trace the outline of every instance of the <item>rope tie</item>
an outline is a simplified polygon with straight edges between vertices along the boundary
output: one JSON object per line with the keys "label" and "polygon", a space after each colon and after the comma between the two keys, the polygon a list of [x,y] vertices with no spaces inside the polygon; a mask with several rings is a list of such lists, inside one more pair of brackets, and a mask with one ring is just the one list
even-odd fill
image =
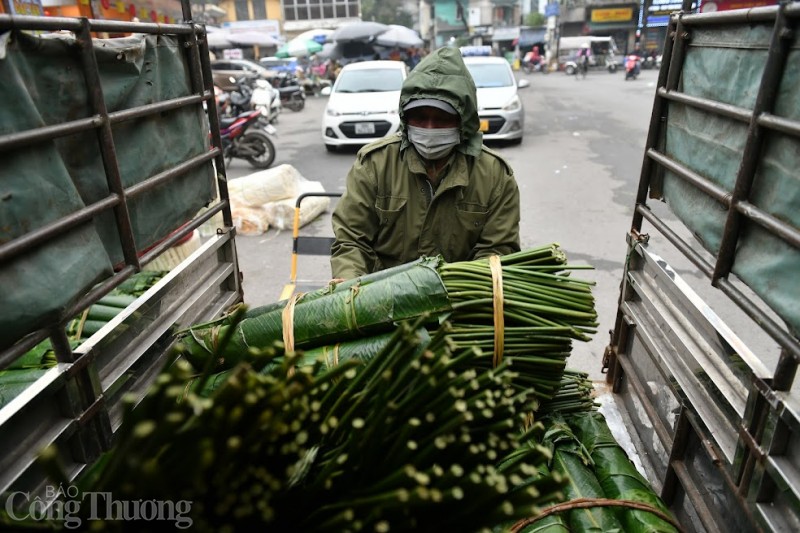
{"label": "rope tie", "polygon": [[[294,352],[295,348],[294,327],[294,311],[296,302],[301,298],[303,294],[301,291],[292,295],[287,301],[287,303],[282,312],[282,335],[286,353],[287,352]],[[288,376],[290,377],[294,375],[294,365],[288,369]]]}
{"label": "rope tie", "polygon": [[499,255],[493,255],[489,257],[489,264],[492,276],[493,296],[494,340],[494,347],[493,366],[496,368],[501,364],[504,350],[504,315],[503,311],[504,301],[503,290],[502,269]]}
{"label": "rope tie", "polygon": [[88,317],[89,311],[90,313],[91,306],[86,308],[82,314],[78,324],[74,335],[74,339],[77,340],[81,339],[84,327]]}
{"label": "rope tie", "polygon": [[524,519],[517,522],[510,528],[510,533],[517,533],[526,527],[552,514],[556,514],[574,509],[583,509],[595,507],[625,507],[650,513],[670,524],[679,532],[685,531],[676,520],[659,509],[645,503],[629,500],[616,500],[604,498],[580,498],[554,505],[545,509],[538,515],[534,517]]}
{"label": "rope tie", "polygon": [[357,308],[356,310],[355,300],[360,291],[360,285],[356,285],[350,288],[350,293],[344,300],[345,311],[344,314],[348,321],[348,326],[352,332],[362,333],[359,327],[358,323]]}
{"label": "rope tie", "polygon": [[329,370],[339,365],[339,350],[340,344],[336,343],[333,348],[333,361],[331,362],[328,357],[328,353],[329,347],[327,346],[323,347],[323,353],[325,360],[326,366]]}

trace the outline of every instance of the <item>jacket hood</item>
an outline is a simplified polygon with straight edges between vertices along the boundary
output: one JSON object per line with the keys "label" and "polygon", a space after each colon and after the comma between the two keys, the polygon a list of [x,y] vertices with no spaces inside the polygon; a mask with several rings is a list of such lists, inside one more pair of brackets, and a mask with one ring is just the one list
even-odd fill
{"label": "jacket hood", "polygon": [[462,141],[456,149],[467,155],[476,157],[481,153],[482,135],[479,129],[476,88],[470,73],[464,63],[459,48],[444,47],[436,50],[424,58],[411,72],[404,82],[401,90],[399,115],[402,123],[402,150],[409,146],[406,130],[406,120],[403,109],[408,102],[415,99],[432,98],[447,102],[458,112],[461,118],[460,132]]}

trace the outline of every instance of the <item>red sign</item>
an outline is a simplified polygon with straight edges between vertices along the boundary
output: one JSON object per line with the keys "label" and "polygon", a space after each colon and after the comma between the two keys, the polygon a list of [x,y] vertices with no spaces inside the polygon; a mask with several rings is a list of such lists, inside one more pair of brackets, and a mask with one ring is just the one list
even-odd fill
{"label": "red sign", "polygon": [[725,11],[737,9],[746,9],[756,7],[769,6],[778,4],[777,0],[706,0],[701,5],[700,11],[704,13],[719,11]]}

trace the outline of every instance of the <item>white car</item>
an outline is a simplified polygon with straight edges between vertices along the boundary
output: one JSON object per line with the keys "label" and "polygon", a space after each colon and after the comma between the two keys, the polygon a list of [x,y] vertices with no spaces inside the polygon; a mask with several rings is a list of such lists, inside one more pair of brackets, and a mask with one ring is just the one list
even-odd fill
{"label": "white car", "polygon": [[484,140],[508,140],[517,143],[522,141],[524,129],[524,118],[525,114],[522,102],[517,92],[518,88],[528,87],[531,83],[524,79],[517,83],[510,65],[505,58],[492,56],[472,56],[464,57],[464,61],[473,78],[477,89],[478,111],[480,122],[480,130],[484,133]]}
{"label": "white car", "polygon": [[322,121],[322,137],[327,150],[332,151],[341,146],[356,145],[363,145],[397,132],[400,126],[400,120],[398,112],[401,87],[408,74],[407,66],[401,61],[376,60],[363,62],[351,63],[343,67],[332,88]]}

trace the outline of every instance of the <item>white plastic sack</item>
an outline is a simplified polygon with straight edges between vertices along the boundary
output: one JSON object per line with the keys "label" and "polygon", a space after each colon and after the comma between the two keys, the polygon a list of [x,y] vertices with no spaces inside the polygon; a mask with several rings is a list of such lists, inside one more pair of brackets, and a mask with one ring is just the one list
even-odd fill
{"label": "white plastic sack", "polygon": [[[267,219],[270,225],[278,229],[291,229],[293,225],[294,215],[297,197],[268,203],[264,205]],[[299,227],[303,227],[322,213],[326,211],[330,204],[330,197],[309,197],[302,200],[299,217]],[[325,192],[322,183],[304,180],[298,184],[298,195],[311,192]]]}
{"label": "white plastic sack", "polygon": [[232,216],[233,222],[238,234],[243,235],[259,235],[265,233],[269,228],[269,223],[266,215],[266,211],[262,208],[254,208],[242,206],[233,206],[232,211]]}
{"label": "white plastic sack", "polygon": [[276,167],[257,172],[228,182],[228,189],[232,204],[240,206],[259,207],[267,203],[297,196],[299,193],[297,189],[298,183],[306,179],[291,165],[284,164]]}

